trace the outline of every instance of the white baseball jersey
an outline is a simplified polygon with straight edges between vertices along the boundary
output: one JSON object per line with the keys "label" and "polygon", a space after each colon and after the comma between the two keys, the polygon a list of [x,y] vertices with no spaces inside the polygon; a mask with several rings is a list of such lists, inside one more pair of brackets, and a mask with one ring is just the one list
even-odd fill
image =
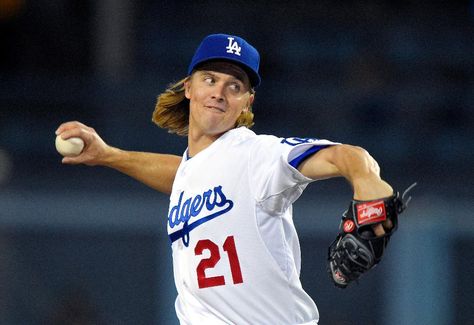
{"label": "white baseball jersey", "polygon": [[175,305],[180,324],[317,324],[319,317],[316,305],[303,289],[300,282],[300,250],[298,237],[292,220],[292,204],[312,180],[304,176],[294,167],[305,157],[324,147],[335,143],[325,140],[294,138],[285,139],[267,135],[258,135],[243,126],[227,132],[206,149],[188,160],[186,151],[180,165],[173,185],[168,216],[168,232],[172,245],[174,276],[178,294]]}

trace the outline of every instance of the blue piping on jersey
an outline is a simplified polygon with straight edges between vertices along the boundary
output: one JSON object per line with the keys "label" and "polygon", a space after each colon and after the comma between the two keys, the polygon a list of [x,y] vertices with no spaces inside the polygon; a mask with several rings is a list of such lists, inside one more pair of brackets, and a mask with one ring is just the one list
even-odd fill
{"label": "blue piping on jersey", "polygon": [[331,145],[316,145],[311,147],[300,155],[295,158],[288,163],[296,169],[297,169],[300,164],[307,158],[318,151],[327,147]]}

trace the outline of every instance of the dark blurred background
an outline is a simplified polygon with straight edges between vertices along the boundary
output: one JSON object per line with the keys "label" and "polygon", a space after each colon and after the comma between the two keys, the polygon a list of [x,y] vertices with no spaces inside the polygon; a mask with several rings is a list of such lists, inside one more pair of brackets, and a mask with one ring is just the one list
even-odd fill
{"label": "dark blurred background", "polygon": [[344,291],[333,288],[325,271],[326,250],[337,231],[340,216],[351,196],[350,188],[341,178],[312,184],[295,206],[295,222],[300,234],[303,258],[302,283],[320,308],[321,324],[468,324],[474,319],[473,288],[470,276],[474,269],[473,177],[474,73],[474,1],[267,1],[35,0],[0,0],[0,324],[176,324],[171,256],[165,225],[168,198],[114,171],[102,167],[64,166],[54,146],[55,130],[63,121],[78,120],[95,128],[108,144],[127,149],[182,154],[187,141],[158,128],[150,121],[157,95],[171,82],[183,78],[195,48],[206,34],[221,32],[240,35],[260,49],[262,84],[257,90],[254,108],[256,133],[324,138],[363,146],[380,162],[383,177],[400,191],[417,180],[410,209],[403,216],[383,262],[356,285]]}

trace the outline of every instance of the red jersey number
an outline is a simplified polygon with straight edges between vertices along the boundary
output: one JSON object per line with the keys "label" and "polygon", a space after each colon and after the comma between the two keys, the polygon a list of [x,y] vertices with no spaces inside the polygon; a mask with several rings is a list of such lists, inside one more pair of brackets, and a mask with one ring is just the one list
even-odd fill
{"label": "red jersey number", "polygon": [[[205,273],[206,269],[214,268],[221,258],[219,246],[209,239],[198,240],[195,249],[195,255],[202,255],[204,250],[209,250],[210,256],[201,260],[196,269],[199,288],[204,288],[225,285],[225,279],[223,275],[217,276],[207,277]],[[227,253],[233,282],[235,284],[243,283],[243,279],[239,261],[233,236],[228,236],[222,246],[225,253]]]}

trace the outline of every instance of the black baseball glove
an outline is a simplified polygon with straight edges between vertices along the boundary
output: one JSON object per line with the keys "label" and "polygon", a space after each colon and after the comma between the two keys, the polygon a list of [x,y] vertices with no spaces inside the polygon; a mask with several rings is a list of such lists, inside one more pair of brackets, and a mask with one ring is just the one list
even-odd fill
{"label": "black baseball glove", "polygon": [[[390,197],[371,201],[361,201],[353,200],[350,205],[348,210],[343,213],[339,234],[330,246],[328,250],[328,273],[336,286],[342,288],[346,288],[350,282],[357,280],[362,274],[368,271],[379,263],[387,245],[392,235],[396,230],[398,225],[398,215],[404,211],[411,197],[405,200],[406,193],[416,185],[416,182],[405,191],[401,197],[398,192]],[[394,227],[385,230],[385,235],[378,237],[374,233],[372,227],[375,224],[384,222],[389,219]]]}

